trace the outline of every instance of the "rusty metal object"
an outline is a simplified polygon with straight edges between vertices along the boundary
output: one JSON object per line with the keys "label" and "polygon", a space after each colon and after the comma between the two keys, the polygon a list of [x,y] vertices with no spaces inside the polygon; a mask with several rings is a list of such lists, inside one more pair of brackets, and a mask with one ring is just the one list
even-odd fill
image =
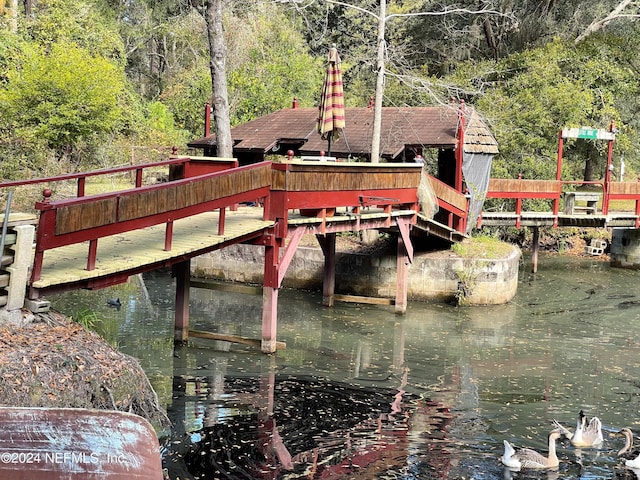
{"label": "rusty metal object", "polygon": [[120,479],[159,480],[163,478],[159,444],[155,431],[145,419],[136,415],[117,411],[57,408],[26,408],[0,407],[0,478],[37,480],[76,479],[80,480],[95,479]]}

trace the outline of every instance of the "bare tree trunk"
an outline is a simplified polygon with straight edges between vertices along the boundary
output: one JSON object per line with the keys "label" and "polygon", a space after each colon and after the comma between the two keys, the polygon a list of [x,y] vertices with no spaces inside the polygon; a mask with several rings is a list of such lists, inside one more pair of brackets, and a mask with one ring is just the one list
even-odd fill
{"label": "bare tree trunk", "polygon": [[385,65],[384,57],[385,51],[385,32],[386,0],[380,0],[380,8],[378,16],[377,55],[377,74],[374,109],[374,118],[370,161],[373,163],[378,163],[380,158],[380,144],[381,134],[382,112],[383,93],[384,89]]}
{"label": "bare tree trunk", "polygon": [[483,22],[483,29],[485,36],[486,41],[488,46],[493,53],[493,57],[496,61],[499,59],[497,43],[493,29],[489,18],[485,18]]}
{"label": "bare tree trunk", "polygon": [[585,165],[583,179],[585,181],[593,181],[594,173],[594,163],[592,159],[588,158],[585,162]]}
{"label": "bare tree trunk", "polygon": [[17,33],[18,29],[18,0],[11,0],[6,2],[6,6],[4,5],[0,8],[0,12],[6,14],[8,9],[9,18],[10,17],[9,21],[10,29],[12,33]]}
{"label": "bare tree trunk", "polygon": [[226,67],[227,45],[224,37],[223,20],[223,8],[224,0],[206,0],[205,14],[210,50],[210,66],[212,81],[212,105],[214,114],[217,150],[217,156],[229,158],[233,156],[233,149],[230,122],[230,113],[227,88]]}
{"label": "bare tree trunk", "polygon": [[606,17],[599,20],[594,20],[575,40],[575,44],[579,43],[590,35],[600,30],[613,21],[622,17],[624,17],[623,12],[627,6],[635,4],[632,0],[622,0]]}

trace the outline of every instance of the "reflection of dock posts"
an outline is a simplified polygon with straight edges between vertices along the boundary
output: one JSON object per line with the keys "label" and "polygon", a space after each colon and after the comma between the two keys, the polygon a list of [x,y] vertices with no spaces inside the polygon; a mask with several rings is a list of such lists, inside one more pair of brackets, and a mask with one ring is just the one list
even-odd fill
{"label": "reflection of dock posts", "polygon": [[263,292],[262,332],[261,351],[264,353],[274,353],[276,350],[277,320],[277,305],[279,281],[278,282],[279,272],[278,264],[279,248],[275,243],[274,245],[265,245]]}
{"label": "reflection of dock posts", "polygon": [[532,272],[535,273],[537,272],[538,259],[539,241],[539,227],[534,225],[533,233],[533,237],[532,268]]}
{"label": "reflection of dock posts", "polygon": [[172,389],[173,393],[171,405],[171,417],[173,425],[173,434],[175,438],[180,438],[186,434],[186,398],[187,383],[185,375],[187,371],[187,351],[183,347],[179,345],[174,345],[173,366]]}
{"label": "reflection of dock posts", "polygon": [[392,358],[393,362],[393,366],[396,372],[400,371],[403,367],[405,362],[404,356],[405,350],[405,329],[404,320],[395,323],[394,328],[393,356]]}
{"label": "reflection of dock posts", "polygon": [[336,233],[329,233],[324,236],[320,235],[315,235],[320,245],[324,255],[323,286],[323,305],[325,306],[334,307],[335,281],[335,267],[336,237]]}
{"label": "reflection of dock posts", "polygon": [[173,265],[173,273],[176,279],[175,313],[174,342],[183,343],[188,340],[189,309],[190,287],[190,259]]}
{"label": "reflection of dock posts", "polygon": [[[293,466],[291,454],[284,443],[273,415],[275,400],[275,357],[271,356],[268,359],[268,369],[267,373],[261,372],[260,379],[259,398],[260,400],[258,418],[258,447],[267,459],[267,463],[277,472],[280,468],[277,468],[276,459],[281,468],[287,470],[292,470]],[[263,366],[267,362],[262,362]]]}

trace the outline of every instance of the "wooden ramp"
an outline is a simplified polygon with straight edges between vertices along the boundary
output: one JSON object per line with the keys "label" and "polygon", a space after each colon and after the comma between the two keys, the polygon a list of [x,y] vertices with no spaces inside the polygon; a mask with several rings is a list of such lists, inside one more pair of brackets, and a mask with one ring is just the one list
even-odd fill
{"label": "wooden ramp", "polygon": [[23,480],[87,480],[91,479],[122,480],[162,480],[163,476],[159,443],[154,430],[144,418],[124,412],[100,410],[52,408],[26,408],[0,407],[0,478]]}
{"label": "wooden ramp", "polygon": [[88,248],[88,242],[61,247],[45,251],[41,278],[30,285],[33,290],[54,290],[65,285],[75,288],[99,288],[107,285],[103,282],[119,283],[134,274],[170,265],[225,246],[261,236],[264,230],[274,225],[274,221],[262,220],[263,211],[261,208],[241,207],[236,211],[226,212],[224,235],[218,235],[218,212],[208,212],[174,221],[172,247],[170,251],[164,251],[165,233],[165,225],[159,225],[102,238],[99,243],[95,270],[86,270]]}
{"label": "wooden ramp", "polygon": [[450,242],[458,242],[468,237],[467,235],[455,229],[430,218],[423,214],[419,213],[417,217],[417,221],[414,228],[414,233],[420,232],[426,235],[431,235]]}

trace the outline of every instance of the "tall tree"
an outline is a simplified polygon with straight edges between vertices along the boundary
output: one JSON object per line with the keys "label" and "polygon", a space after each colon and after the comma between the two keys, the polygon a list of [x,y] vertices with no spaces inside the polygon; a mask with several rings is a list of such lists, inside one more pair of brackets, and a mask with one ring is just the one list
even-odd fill
{"label": "tall tree", "polygon": [[215,122],[217,153],[218,157],[232,157],[233,153],[228,96],[226,67],[227,49],[223,26],[224,0],[206,0],[204,13],[206,22],[210,49],[210,67],[212,83],[212,105]]}
{"label": "tall tree", "polygon": [[[374,2],[378,8],[377,13],[373,11],[374,6],[360,6],[363,4],[356,2],[350,3],[339,0],[324,0],[329,4],[352,9],[374,18],[377,22],[376,51],[376,71],[374,114],[373,128],[370,155],[370,162],[377,163],[380,159],[380,144],[382,107],[383,103],[387,58],[387,23],[393,19],[406,19],[422,17],[446,17],[450,15],[474,16],[479,15],[501,15],[501,13],[481,5],[480,9],[450,7],[446,6],[440,9],[440,4],[435,5],[436,10],[428,12],[426,3],[420,6],[419,2],[411,5],[417,10],[406,10],[402,1],[396,3],[395,7],[387,15],[387,0],[378,0]],[[298,6],[299,0],[288,0],[293,6]]]}

